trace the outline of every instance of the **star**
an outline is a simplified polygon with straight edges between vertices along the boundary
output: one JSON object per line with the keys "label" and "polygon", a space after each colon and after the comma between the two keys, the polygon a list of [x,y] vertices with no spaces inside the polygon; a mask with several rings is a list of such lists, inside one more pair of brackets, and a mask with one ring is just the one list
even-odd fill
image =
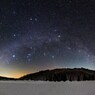
{"label": "star", "polygon": [[33,49],[32,45],[30,48],[31,49]]}
{"label": "star", "polygon": [[28,58],[31,57],[32,54],[28,53],[26,57]]}
{"label": "star", "polygon": [[46,56],[46,53],[44,51],[43,55]]}
{"label": "star", "polygon": [[90,57],[89,53],[87,56]]}
{"label": "star", "polygon": [[71,47],[67,47],[68,50],[71,50]]}
{"label": "star", "polygon": [[55,33],[57,30],[58,29],[54,29]]}
{"label": "star", "polygon": [[30,18],[30,22],[31,21],[34,19]]}
{"label": "star", "polygon": [[15,54],[11,56],[14,58],[17,56]]}
{"label": "star", "polygon": [[18,13],[15,11],[12,12],[14,15]]}
{"label": "star", "polygon": [[81,51],[82,50],[78,50],[79,54]]}
{"label": "star", "polygon": [[29,54],[26,55],[31,56],[30,52]]}
{"label": "star", "polygon": [[58,38],[62,37],[60,36],[62,35],[58,35]]}
{"label": "star", "polygon": [[52,58],[53,59],[56,57],[53,55]]}
{"label": "star", "polygon": [[15,37],[16,37],[16,34],[12,35]]}
{"label": "star", "polygon": [[35,21],[38,21],[37,17],[36,19],[35,17]]}

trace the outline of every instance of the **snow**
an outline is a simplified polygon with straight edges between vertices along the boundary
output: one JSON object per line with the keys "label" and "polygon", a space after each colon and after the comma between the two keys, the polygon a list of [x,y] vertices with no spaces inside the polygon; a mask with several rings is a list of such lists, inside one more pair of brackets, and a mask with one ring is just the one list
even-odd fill
{"label": "snow", "polygon": [[65,82],[51,82],[35,81],[0,81],[0,95],[95,95],[95,81],[91,81],[79,82],[76,81],[72,82],[67,81]]}

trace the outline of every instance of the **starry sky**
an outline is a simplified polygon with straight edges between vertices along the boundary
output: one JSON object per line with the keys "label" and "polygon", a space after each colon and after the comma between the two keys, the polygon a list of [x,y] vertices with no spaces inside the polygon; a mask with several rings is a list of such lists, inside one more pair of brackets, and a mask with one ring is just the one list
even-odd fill
{"label": "starry sky", "polygon": [[26,74],[47,69],[62,68],[78,68],[82,67],[95,70],[95,0],[0,0],[0,76],[4,76],[17,78]]}

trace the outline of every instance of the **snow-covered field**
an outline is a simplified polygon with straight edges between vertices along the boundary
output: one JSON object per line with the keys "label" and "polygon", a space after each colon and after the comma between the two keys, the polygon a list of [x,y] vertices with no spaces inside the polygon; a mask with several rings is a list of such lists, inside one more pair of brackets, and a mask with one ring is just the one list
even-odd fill
{"label": "snow-covered field", "polygon": [[46,82],[40,81],[36,82],[32,81],[16,81],[18,82],[14,81],[0,81],[0,95],[95,95],[95,81],[78,82],[74,81],[76,82],[67,82],[69,81],[65,82]]}

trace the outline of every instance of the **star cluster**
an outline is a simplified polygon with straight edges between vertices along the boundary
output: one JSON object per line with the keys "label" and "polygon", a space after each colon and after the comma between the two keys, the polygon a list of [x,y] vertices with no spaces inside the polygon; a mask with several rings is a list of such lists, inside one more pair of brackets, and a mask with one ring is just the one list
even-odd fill
{"label": "star cluster", "polygon": [[[95,1],[93,0],[84,0],[86,1],[80,0],[8,0],[0,0],[0,63],[1,75],[11,77],[20,77],[20,76],[25,74],[34,72],[45,69],[57,68],[61,68],[70,67],[68,68],[77,67],[82,67],[91,69],[95,69],[95,27],[95,4],[94,6]],[[4,72],[6,73],[1,73]]]}

